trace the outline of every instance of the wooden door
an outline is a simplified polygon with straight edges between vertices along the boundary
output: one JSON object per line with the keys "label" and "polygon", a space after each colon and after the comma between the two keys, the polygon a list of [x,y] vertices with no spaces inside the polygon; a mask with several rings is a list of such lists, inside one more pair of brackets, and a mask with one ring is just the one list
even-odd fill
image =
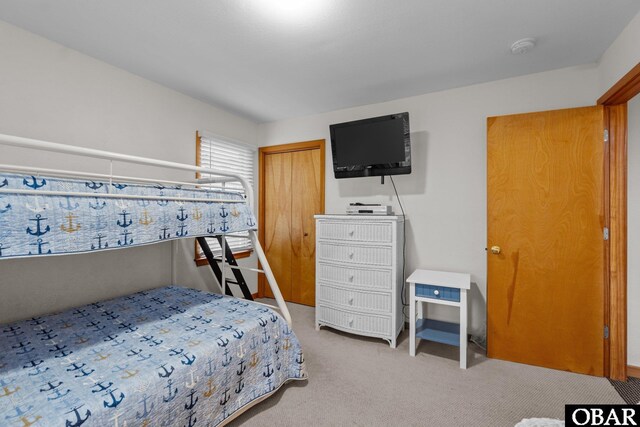
{"label": "wooden door", "polygon": [[[292,204],[291,194],[292,172],[291,153],[267,154],[264,159],[264,196],[260,202],[264,204],[264,236],[263,243],[266,257],[273,271],[284,299],[288,301],[291,300],[292,292],[291,262],[292,258],[291,208]],[[274,298],[270,288],[266,286],[265,295],[270,298]]]}
{"label": "wooden door", "polygon": [[[260,235],[265,252],[285,300],[306,305],[315,305],[315,226],[314,215],[324,213],[324,140],[278,146],[260,148],[260,195],[261,199],[260,224]],[[269,297],[273,295],[265,279],[260,277],[260,294]]]}
{"label": "wooden door", "polygon": [[322,197],[323,186],[321,180],[323,166],[319,149],[292,152],[292,173],[291,194],[292,198],[291,225],[292,234],[291,245],[292,256],[291,263],[291,276],[295,283],[292,287],[291,301],[311,306],[315,306],[315,222],[314,215],[323,212]]}
{"label": "wooden door", "polygon": [[[604,116],[600,106],[488,118],[488,246],[487,324],[488,356],[494,358],[599,376],[604,375],[605,275],[605,244],[602,231],[605,224],[605,185]],[[491,252],[493,246],[501,248],[497,255]]]}

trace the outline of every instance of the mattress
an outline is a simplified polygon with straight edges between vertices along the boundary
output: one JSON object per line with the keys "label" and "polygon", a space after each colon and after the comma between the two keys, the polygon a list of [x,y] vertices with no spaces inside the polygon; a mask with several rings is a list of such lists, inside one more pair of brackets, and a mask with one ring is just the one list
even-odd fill
{"label": "mattress", "polygon": [[[156,185],[107,182],[0,173],[0,189],[7,192],[0,193],[0,259],[79,253],[130,247],[177,239],[246,231],[256,229],[256,222],[251,208],[245,203],[244,196],[237,192],[207,189],[172,187]],[[72,194],[86,194],[83,196],[63,196],[44,194],[44,191]],[[147,198],[130,198],[104,197],[108,194],[112,196],[142,196]],[[26,190],[36,192],[29,194],[12,193],[11,190],[21,191]],[[154,199],[176,197],[183,200]]]}
{"label": "mattress", "polygon": [[248,407],[268,396],[289,380],[306,379],[304,355],[295,335],[281,316],[262,304],[181,287],[166,287],[92,304],[55,314],[0,326],[0,425],[15,426],[152,426],[213,426],[223,424]]}

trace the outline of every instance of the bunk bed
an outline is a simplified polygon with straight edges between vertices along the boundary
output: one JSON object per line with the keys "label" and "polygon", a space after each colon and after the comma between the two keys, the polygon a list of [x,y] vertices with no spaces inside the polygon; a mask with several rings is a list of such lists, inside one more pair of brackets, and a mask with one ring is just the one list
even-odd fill
{"label": "bunk bed", "polygon": [[[0,260],[106,251],[179,239],[221,235],[223,254],[227,253],[224,236],[247,231],[278,306],[274,307],[235,297],[175,286],[175,274],[171,285],[0,326],[0,425],[128,426],[223,425],[254,404],[266,398],[288,381],[307,379],[302,348],[291,328],[291,317],[257,237],[251,186],[240,176],[212,169],[0,134],[0,144],[108,160],[110,173],[103,174],[0,164]],[[120,176],[113,175],[113,161],[195,172],[208,177],[190,182]],[[228,292],[226,272],[229,268],[235,273],[243,268],[223,257],[215,261],[207,247],[208,257],[217,270],[220,289]],[[241,182],[244,193],[211,188],[211,183]]]}

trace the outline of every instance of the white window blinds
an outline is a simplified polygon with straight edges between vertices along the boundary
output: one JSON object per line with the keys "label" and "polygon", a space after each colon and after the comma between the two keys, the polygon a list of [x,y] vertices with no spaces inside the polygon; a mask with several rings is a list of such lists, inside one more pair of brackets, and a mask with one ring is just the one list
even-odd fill
{"label": "white window blinds", "polygon": [[[252,187],[253,186],[256,150],[251,147],[240,143],[226,141],[222,139],[217,139],[201,136],[200,141],[200,166],[207,167],[237,174],[248,180]],[[234,182],[214,185],[218,187],[223,187],[227,189],[242,190],[242,184]],[[203,173],[203,177],[208,176]]]}
{"label": "white window blinds", "polygon": [[[200,136],[200,143],[199,160],[200,166],[221,170],[243,176],[253,187],[255,166],[256,151],[253,147],[240,143],[213,136]],[[246,251],[253,249],[247,232],[226,236],[227,243],[234,253]],[[243,191],[242,185],[236,182],[211,184],[212,187],[221,188],[234,191]],[[216,238],[206,238],[214,256],[221,256],[222,250]],[[205,257],[200,248],[199,258]],[[207,174],[202,174],[202,177],[207,177]]]}

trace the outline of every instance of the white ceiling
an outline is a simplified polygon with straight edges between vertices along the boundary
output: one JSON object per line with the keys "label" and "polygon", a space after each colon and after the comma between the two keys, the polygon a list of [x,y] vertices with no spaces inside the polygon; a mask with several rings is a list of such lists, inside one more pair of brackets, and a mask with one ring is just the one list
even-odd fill
{"label": "white ceiling", "polygon": [[[261,122],[328,111],[574,65],[595,62],[640,9],[640,1],[632,0],[200,0],[0,0],[0,19],[186,94]],[[532,52],[521,56],[510,55],[510,43],[525,37],[537,37],[539,46]],[[309,12],[296,14],[287,8],[306,3]]]}

